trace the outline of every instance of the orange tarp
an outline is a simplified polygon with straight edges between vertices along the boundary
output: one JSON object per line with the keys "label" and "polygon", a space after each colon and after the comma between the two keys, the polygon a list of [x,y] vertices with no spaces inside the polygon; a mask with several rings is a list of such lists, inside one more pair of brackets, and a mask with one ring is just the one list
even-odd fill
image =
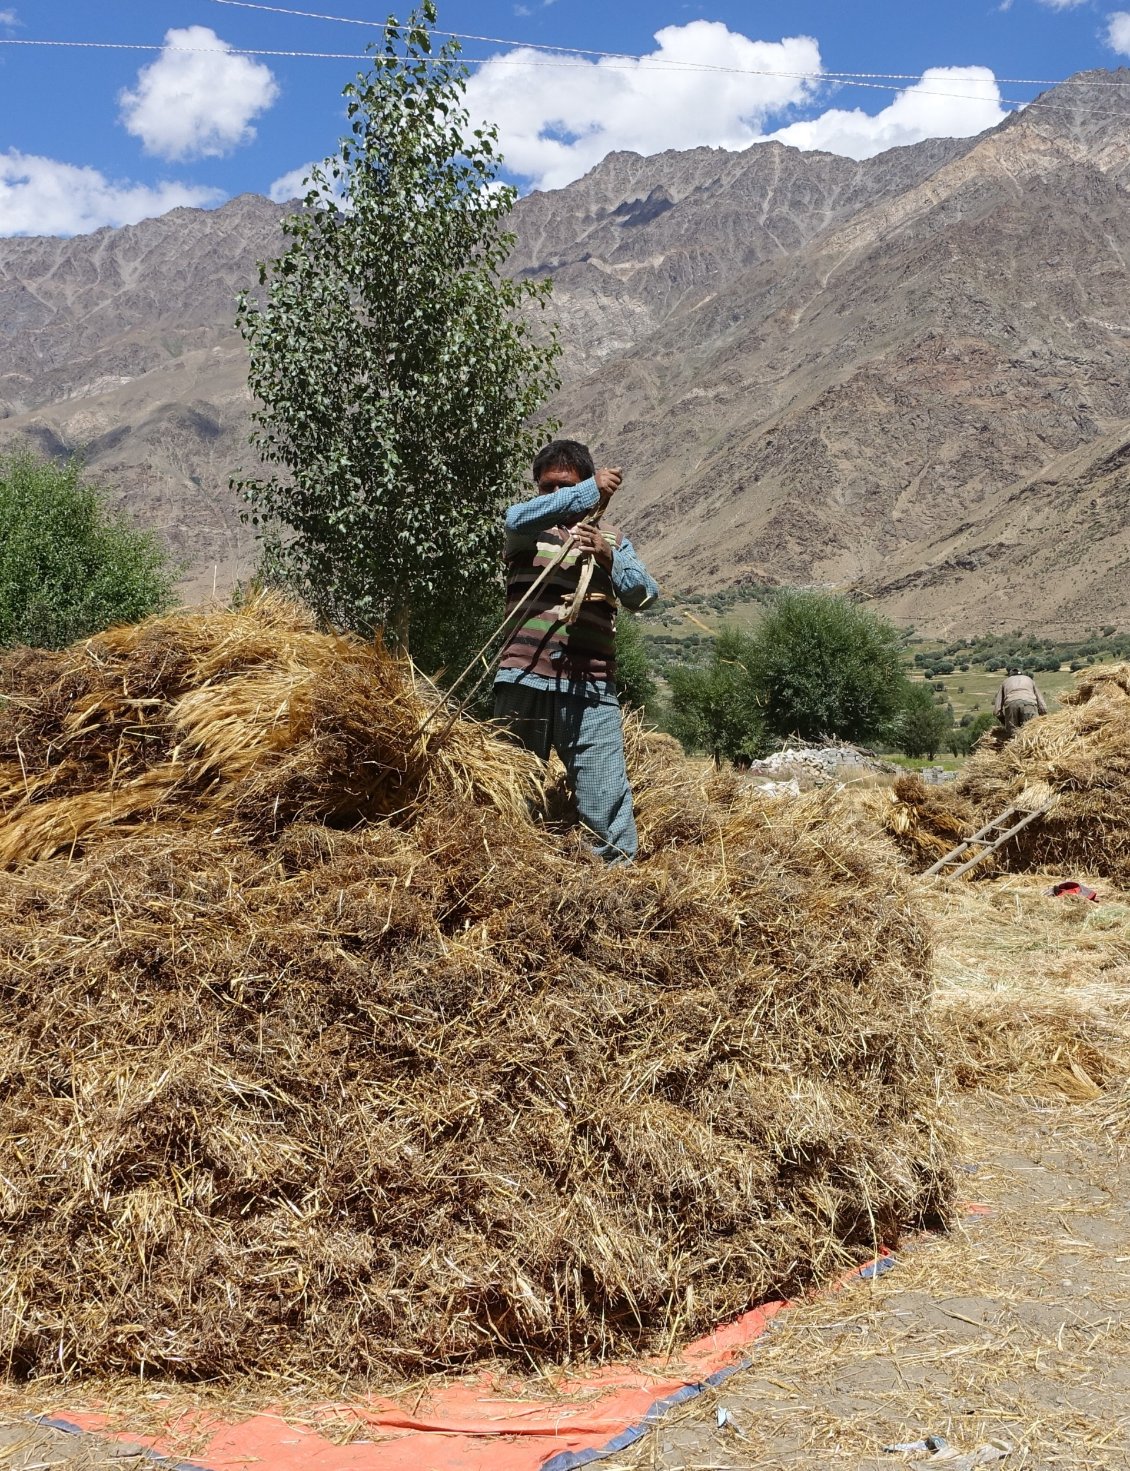
{"label": "orange tarp", "polygon": [[[746,1353],[773,1317],[791,1305],[782,1299],[759,1307],[684,1348],[675,1358],[604,1366],[582,1374],[563,1376],[551,1397],[534,1399],[528,1384],[517,1385],[522,1397],[507,1396],[507,1386],[479,1376],[441,1385],[410,1404],[377,1398],[350,1403],[312,1405],[301,1413],[258,1414],[233,1424],[198,1409],[175,1419],[162,1437],[127,1436],[175,1466],[205,1468],[209,1471],[395,1471],[568,1471],[622,1449],[641,1437],[669,1407],[718,1384],[749,1362]],[[127,1439],[105,1413],[77,1411],[47,1424]],[[877,1276],[895,1263],[887,1254],[855,1272],[844,1283]],[[193,1445],[192,1460],[179,1461],[176,1446]],[[349,1444],[338,1444],[352,1420],[357,1428]]]}

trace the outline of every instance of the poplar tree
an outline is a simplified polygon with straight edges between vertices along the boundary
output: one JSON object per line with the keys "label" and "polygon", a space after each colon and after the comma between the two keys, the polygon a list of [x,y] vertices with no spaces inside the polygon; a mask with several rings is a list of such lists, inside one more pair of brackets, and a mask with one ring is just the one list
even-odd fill
{"label": "poplar tree", "polygon": [[496,129],[472,126],[464,101],[467,72],[454,41],[434,47],[435,5],[427,0],[402,24],[390,19],[368,67],[345,90],[349,128],[336,156],[311,172],[302,209],[282,225],[291,242],[279,259],[260,267],[260,292],[241,297],[237,322],[250,350],[250,387],[257,400],[252,437],[264,470],[236,483],[263,538],[267,576],[295,588],[335,625],[367,630],[382,624],[404,646],[413,615],[429,626],[487,602],[498,575],[500,520],[547,432],[531,422],[557,384],[555,333],[535,328],[551,284],[509,279],[501,270],[516,238],[503,229],[517,192],[500,181]]}

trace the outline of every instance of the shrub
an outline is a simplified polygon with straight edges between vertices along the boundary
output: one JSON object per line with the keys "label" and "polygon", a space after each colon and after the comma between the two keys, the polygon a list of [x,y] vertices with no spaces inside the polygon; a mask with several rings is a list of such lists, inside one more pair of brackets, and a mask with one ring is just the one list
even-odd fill
{"label": "shrub", "polygon": [[932,760],[944,742],[952,725],[952,712],[948,706],[939,704],[930,689],[923,685],[912,685],[905,691],[903,705],[897,722],[895,743],[901,751],[913,758],[927,757]]}
{"label": "shrub", "polygon": [[831,736],[853,741],[876,739],[890,726],[903,704],[907,683],[902,669],[901,635],[890,623],[840,597],[812,592],[779,593],[750,641],[749,670],[763,705],[764,723],[773,734],[815,740]]}
{"label": "shrub", "polygon": [[24,452],[0,463],[0,646],[22,643],[56,649],[117,623],[129,623],[169,606],[175,573],[166,550],[154,534],[135,528],[125,516],[107,507],[102,491],[82,480],[78,461],[62,466]]}
{"label": "shrub", "polygon": [[656,684],[651,672],[651,662],[636,617],[625,610],[620,610],[617,621],[616,647],[617,681],[622,706],[642,710],[650,706],[656,694]]}
{"label": "shrub", "polygon": [[757,688],[751,669],[753,650],[750,638],[727,630],[715,640],[710,663],[704,667],[677,666],[668,672],[673,704],[672,731],[688,749],[705,751],[717,761],[757,758],[767,752],[768,742]]}

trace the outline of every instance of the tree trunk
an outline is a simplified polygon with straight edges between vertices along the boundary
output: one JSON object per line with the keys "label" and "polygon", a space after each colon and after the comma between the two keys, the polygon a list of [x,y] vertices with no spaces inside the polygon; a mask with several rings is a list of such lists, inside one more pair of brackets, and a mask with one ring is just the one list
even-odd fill
{"label": "tree trunk", "polygon": [[407,657],[409,653],[410,608],[407,604],[403,604],[391,610],[386,625],[386,632],[390,637],[390,642],[396,651]]}

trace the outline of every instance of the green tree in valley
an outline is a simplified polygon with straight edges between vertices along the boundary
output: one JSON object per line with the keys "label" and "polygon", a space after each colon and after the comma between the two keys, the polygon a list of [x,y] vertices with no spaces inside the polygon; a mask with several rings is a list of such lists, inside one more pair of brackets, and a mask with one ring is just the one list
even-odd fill
{"label": "green tree in valley", "polygon": [[616,648],[616,678],[622,707],[643,710],[650,708],[655,697],[657,686],[651,670],[651,662],[635,615],[622,608],[617,617]]}
{"label": "green tree in valley", "polygon": [[867,741],[883,735],[901,707],[905,689],[900,634],[890,623],[840,597],[814,592],[779,593],[752,637],[749,672],[761,696],[765,726],[778,737],[798,736],[807,740],[835,737],[851,741]]}
{"label": "green tree in valley", "polygon": [[956,756],[968,755],[981,737],[997,724],[995,717],[989,712],[982,712],[974,718],[964,717],[961,723],[952,725],[946,733],[946,743],[952,754]]}
{"label": "green tree in valley", "polygon": [[125,517],[109,508],[101,491],[83,480],[76,460],[64,466],[23,453],[0,462],[0,646],[24,643],[42,647],[60,647],[117,623],[132,622],[169,605],[175,574],[165,548],[154,534],[135,528]]}
{"label": "green tree in valley", "polygon": [[431,644],[437,616],[453,623],[496,599],[500,518],[545,434],[530,422],[557,384],[553,334],[535,335],[527,307],[546,303],[550,284],[512,281],[500,272],[515,239],[502,228],[516,191],[498,183],[494,129],[472,129],[464,102],[466,75],[455,42],[433,49],[434,4],[428,0],[402,25],[390,20],[370,68],[345,89],[350,130],[333,161],[312,172],[303,210],[283,224],[291,243],[279,260],[261,268],[261,293],[242,297],[237,319],[250,353],[250,386],[259,403],[253,435],[265,472],[238,484],[264,537],[266,574],[293,587],[336,624],[366,629],[382,623],[406,643],[408,626],[418,614]]}
{"label": "green tree in valley", "polygon": [[746,636],[733,631],[723,631],[714,642],[709,664],[704,667],[675,667],[666,672],[672,695],[672,731],[688,749],[705,751],[717,761],[758,758],[767,752],[768,744],[759,693],[752,670],[754,643]]}
{"label": "green tree in valley", "polygon": [[946,740],[953,723],[952,711],[949,706],[938,702],[927,684],[909,684],[904,694],[903,705],[895,726],[895,745],[909,757],[933,759]]}

